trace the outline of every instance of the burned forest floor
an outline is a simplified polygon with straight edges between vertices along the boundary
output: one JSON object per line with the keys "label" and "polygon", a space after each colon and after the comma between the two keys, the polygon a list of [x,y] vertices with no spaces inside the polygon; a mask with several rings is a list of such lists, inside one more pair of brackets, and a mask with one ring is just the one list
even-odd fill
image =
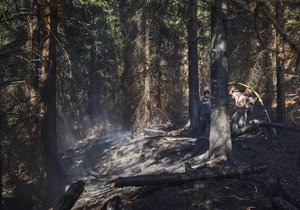
{"label": "burned forest floor", "polygon": [[[75,146],[61,156],[62,163],[70,182],[78,180],[82,180],[86,183],[84,191],[72,209],[106,209],[112,200],[117,200],[117,206],[126,209],[173,209],[283,209],[300,209],[300,137],[299,132],[280,130],[277,136],[272,135],[272,131],[264,129],[233,139],[233,148],[230,160],[217,159],[212,161],[206,158],[208,147],[208,140],[197,133],[186,133],[175,136],[168,136],[166,130],[154,128],[135,134],[127,133],[116,133],[105,137],[90,139]],[[238,176],[231,178],[215,178],[178,184],[135,187],[111,188],[110,182],[119,177],[123,177],[150,174],[184,173],[187,165],[193,170],[213,169],[217,168],[221,169],[229,165],[234,166],[256,166],[265,165],[268,169],[263,173]]]}

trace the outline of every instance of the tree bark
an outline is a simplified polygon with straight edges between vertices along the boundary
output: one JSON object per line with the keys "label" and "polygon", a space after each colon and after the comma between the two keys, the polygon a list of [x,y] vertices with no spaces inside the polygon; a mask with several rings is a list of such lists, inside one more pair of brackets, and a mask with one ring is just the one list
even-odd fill
{"label": "tree bark", "polygon": [[156,102],[156,107],[159,109],[163,108],[162,107],[161,97],[162,95],[162,73],[160,64],[161,62],[161,36],[159,23],[157,23],[158,27],[157,25],[156,34],[157,38],[156,45],[156,61],[155,65],[157,73],[157,85]]}
{"label": "tree bark", "polygon": [[[2,193],[3,189],[2,178],[2,167],[3,169],[2,162],[2,140],[0,143],[0,153],[1,151],[0,160],[0,174],[1,178],[0,187],[0,210],[2,210]],[[0,119],[1,125],[5,125],[1,123],[4,121],[4,115],[0,109],[0,117],[1,117]]]}
{"label": "tree bark", "polygon": [[229,178],[238,177],[242,175],[246,175],[256,173],[261,173],[266,170],[266,166],[262,166],[248,167],[243,166],[239,167],[228,167],[213,169],[191,170],[184,173],[174,173],[158,174],[144,175],[129,177],[120,177],[115,180],[111,181],[111,187],[139,186],[156,185],[161,185],[165,184],[176,185],[194,181],[218,178]]}
{"label": "tree bark", "polygon": [[122,35],[124,38],[124,45],[122,53],[124,58],[124,69],[121,76],[121,86],[124,90],[125,92],[126,88],[126,81],[132,65],[132,61],[133,45],[131,42],[133,42],[135,37],[134,38],[133,28],[132,24],[130,20],[130,10],[132,6],[130,1],[120,1],[119,10],[119,15],[120,27]]}
{"label": "tree bark", "polygon": [[70,210],[74,205],[82,193],[84,189],[85,183],[82,181],[77,181],[76,183],[72,183],[68,189],[62,196],[54,207],[53,210]]}
{"label": "tree bark", "polygon": [[135,130],[139,130],[149,126],[151,122],[151,106],[153,101],[151,97],[151,71],[150,73],[151,57],[150,29],[150,25],[151,19],[150,21],[151,8],[148,3],[144,5],[141,9],[141,13],[139,16],[137,25],[138,27],[138,39],[140,43],[137,43],[138,48],[136,53],[140,53],[141,59],[142,57],[141,63],[142,71],[139,72],[140,76],[139,77],[141,81],[143,80],[144,87],[143,94],[138,106],[135,111],[135,121],[133,126]]}
{"label": "tree bark", "polygon": [[197,39],[197,1],[195,0],[189,0],[188,3],[188,53],[189,73],[188,77],[189,91],[189,118],[191,123],[191,127],[194,131],[195,130],[200,128],[199,115],[199,87],[198,66],[198,62]]}
{"label": "tree bark", "polygon": [[136,38],[136,29],[134,25],[133,21],[131,21],[132,15],[133,17],[132,11],[136,9],[131,1],[120,1],[119,12],[119,17],[121,33],[124,38],[124,45],[122,51],[122,56],[124,60],[124,67],[120,79],[121,80],[120,87],[123,96],[122,105],[121,110],[122,108],[121,124],[125,127],[130,128],[130,123],[128,120],[132,114],[131,102],[132,100],[130,95],[128,89],[134,82],[133,76],[134,58],[133,54],[134,52],[134,47],[133,43]]}
{"label": "tree bark", "polygon": [[56,109],[56,62],[57,16],[57,0],[45,0],[44,13],[44,27],[42,53],[43,62],[41,68],[41,74],[39,80],[41,91],[41,136],[43,147],[43,162],[45,169],[44,175],[46,191],[45,205],[48,206],[63,189],[59,176],[60,172],[57,157],[57,149],[56,116],[57,116]]}
{"label": "tree bark", "polygon": [[[275,55],[271,49],[275,48],[274,42],[276,35],[275,31],[272,26],[267,19],[263,16],[259,19],[261,24],[261,29],[259,33],[261,33],[261,36],[263,57],[261,65],[262,67],[262,78],[264,79],[264,83],[263,83],[265,90],[264,102],[265,106],[268,110],[272,110],[275,97],[275,81],[274,83],[275,73],[276,69],[274,67],[276,66],[274,56]],[[266,4],[271,4],[270,1],[266,1]]]}
{"label": "tree bark", "polygon": [[[284,48],[280,34],[276,31],[276,75],[277,81],[276,85],[277,95],[277,106],[276,110],[277,114],[277,121],[279,122],[283,122],[286,118],[285,100],[284,81],[284,51],[283,53]],[[276,2],[276,10],[275,8],[276,14],[276,20],[280,27],[283,28],[283,22],[284,8],[281,2]]]}
{"label": "tree bark", "polygon": [[90,63],[89,80],[90,84],[88,94],[88,112],[89,118],[93,126],[96,123],[100,116],[101,112],[100,98],[99,81],[100,74],[99,74],[96,66],[97,60],[97,50],[96,41],[93,40],[91,47],[90,57],[91,57]]}
{"label": "tree bark", "polygon": [[144,26],[145,33],[144,36],[144,42],[145,46],[144,55],[144,79],[145,77],[144,84],[144,120],[146,126],[150,123],[151,115],[151,83],[150,68],[151,60],[150,55],[151,57],[150,44],[150,22],[149,11],[147,11],[151,8],[147,8],[150,6],[147,6],[144,10],[144,16],[143,20],[145,25]]}
{"label": "tree bark", "polygon": [[[41,48],[41,31],[40,27],[41,23],[41,9],[39,4],[38,6],[38,2],[34,0],[30,0],[28,3],[30,8],[34,14],[38,14],[35,16],[31,16],[33,17],[28,18],[28,36],[29,38],[26,43],[26,48],[28,52],[28,56],[31,61],[29,66],[28,67],[28,68],[33,70],[35,73],[33,77],[33,87],[30,91],[30,108],[33,113],[37,115],[39,111],[37,100],[39,96],[39,72],[38,68],[40,67],[39,62],[34,62],[41,59],[38,55],[40,55]],[[40,119],[37,117],[35,117],[35,122],[32,126],[32,141],[36,141],[36,139],[40,137]]]}
{"label": "tree bark", "polygon": [[210,157],[215,158],[218,156],[225,155],[231,151],[232,147],[230,131],[228,108],[228,70],[226,50],[227,50],[227,23],[226,21],[227,5],[226,1],[222,0],[216,0],[212,7],[211,21],[212,25],[212,44],[211,67],[211,77],[212,109],[210,131],[209,147]]}

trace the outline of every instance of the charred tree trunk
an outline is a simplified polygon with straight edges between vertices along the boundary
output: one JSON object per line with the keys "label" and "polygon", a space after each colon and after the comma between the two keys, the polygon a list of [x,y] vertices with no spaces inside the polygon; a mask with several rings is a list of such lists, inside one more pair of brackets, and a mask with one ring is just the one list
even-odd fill
{"label": "charred tree trunk", "polygon": [[[39,90],[39,71],[40,63],[41,57],[40,59],[41,45],[41,16],[41,7],[36,0],[31,0],[27,3],[29,7],[36,16],[28,17],[28,26],[27,31],[28,39],[26,42],[26,48],[28,59],[30,62],[27,69],[31,69],[35,74],[31,77],[33,77],[33,88],[28,89],[29,99],[30,97],[29,104],[30,110],[32,115],[36,116],[34,120],[34,123],[29,126],[32,126],[31,131],[31,141],[33,146],[37,140],[40,136],[40,126],[39,111],[39,106],[37,102],[40,93]],[[32,146],[31,150],[34,153],[36,149]]]}
{"label": "charred tree trunk", "polygon": [[[277,117],[277,121],[280,122],[284,122],[286,118],[285,100],[284,81],[284,54],[283,49],[284,49],[282,41],[280,34],[276,31],[276,74],[277,82],[276,86],[277,94],[277,111],[276,109]],[[283,22],[284,8],[282,4],[282,2],[276,2],[276,10],[275,8],[276,14],[276,18],[277,22],[282,29],[283,27]]]}
{"label": "charred tree trunk", "polygon": [[[2,167],[3,169],[2,164],[2,156],[1,154],[0,163],[0,173],[1,177],[0,188],[0,194],[1,192],[0,199],[0,209],[2,210],[2,190],[3,192],[2,188],[3,190],[2,177]],[[2,151],[2,147],[0,142],[0,151]]]}
{"label": "charred tree trunk", "polygon": [[198,62],[197,39],[197,1],[195,0],[189,0],[188,3],[188,53],[189,73],[188,77],[189,91],[189,117],[192,129],[195,130],[200,128],[199,119],[199,87],[198,66]]}
{"label": "charred tree trunk", "polygon": [[82,193],[84,189],[85,183],[82,181],[77,181],[76,183],[72,183],[68,189],[59,200],[55,206],[54,206],[53,210],[70,210],[74,205]]}
{"label": "charred tree trunk", "polygon": [[56,61],[57,17],[57,0],[45,0],[44,13],[44,36],[42,51],[43,62],[41,68],[41,73],[39,82],[41,90],[41,137],[43,145],[43,162],[45,169],[44,175],[46,191],[45,206],[49,205],[57,195],[61,192],[63,187],[60,183],[60,178],[59,176],[60,172],[57,158],[56,115],[57,117],[56,108]]}
{"label": "charred tree trunk", "polygon": [[[273,49],[274,47],[273,43],[275,39],[276,35],[275,34],[275,30],[273,30],[272,26],[269,22],[265,17],[262,17],[261,21],[262,25],[262,36],[261,36],[263,44],[262,45],[264,53],[263,54],[262,67],[263,73],[262,84],[264,84],[265,91],[264,102],[265,105],[268,110],[272,110],[274,100],[275,96],[274,92],[275,88],[274,85],[275,71],[274,66],[275,68],[274,57],[273,52],[269,49]],[[270,1],[267,1],[266,4],[269,4]]]}
{"label": "charred tree trunk", "polygon": [[90,68],[89,75],[90,85],[88,93],[88,112],[89,118],[92,124],[95,124],[100,116],[101,112],[100,97],[100,92],[98,87],[99,85],[99,78],[100,74],[98,72],[96,64],[97,62],[97,48],[95,40],[91,45],[91,50],[90,55],[91,59],[90,64]]}
{"label": "charred tree trunk", "polygon": [[135,112],[135,116],[134,129],[139,130],[149,126],[151,122],[151,106],[153,102],[151,95],[151,75],[150,68],[151,62],[150,29],[150,20],[151,8],[148,3],[142,7],[141,12],[139,16],[137,26],[138,24],[138,31],[139,35],[140,43],[137,43],[139,47],[139,52],[142,59],[142,64],[141,66],[142,70],[140,73],[140,80],[143,81],[144,86],[143,87],[143,91],[142,98]]}
{"label": "charred tree trunk", "polygon": [[120,27],[122,35],[124,38],[124,44],[123,49],[122,56],[124,60],[124,68],[121,77],[121,88],[126,89],[126,82],[132,63],[131,59],[132,59],[133,48],[133,44],[130,42],[133,42],[134,38],[135,38],[133,34],[133,26],[132,22],[130,25],[130,14],[131,16],[130,10],[132,6],[130,1],[120,1],[119,10],[119,15]]}
{"label": "charred tree trunk", "polygon": [[227,167],[215,169],[209,168],[210,169],[195,170],[191,170],[184,173],[157,174],[147,175],[142,175],[130,177],[120,177],[115,180],[111,181],[111,187],[139,186],[158,185],[163,185],[167,184],[172,185],[176,185],[194,181],[218,178],[227,178],[238,177],[242,175],[246,175],[256,173],[261,173],[265,171],[267,167],[263,166],[248,167],[242,166],[244,167]]}
{"label": "charred tree trunk", "polygon": [[[3,189],[2,180],[2,167],[3,169],[2,162],[2,139],[0,142],[0,174],[1,178],[0,185],[0,210],[2,210],[2,187]],[[5,120],[4,116],[5,116],[3,112],[2,111],[1,109],[0,112],[0,122],[2,127],[4,124],[4,118]]]}
{"label": "charred tree trunk", "polygon": [[[0,210],[2,210],[2,202],[3,198],[2,194],[3,190],[3,179],[2,175],[3,175],[5,168],[4,166],[5,162],[5,161],[2,149],[3,141],[3,139],[1,139],[0,144],[0,174],[1,178],[0,185]],[[0,134],[3,138],[3,131],[7,129],[8,129],[9,126],[7,120],[7,113],[5,113],[1,108],[0,111]]]}
{"label": "charred tree trunk", "polygon": [[226,1],[222,0],[216,0],[214,5],[212,9],[211,19],[212,25],[212,44],[211,67],[211,81],[212,103],[211,125],[210,127],[209,150],[211,157],[215,157],[228,154],[226,153],[232,150],[232,146],[229,121],[228,106],[228,71],[226,50],[227,40],[227,23],[226,21],[227,5]]}
{"label": "charred tree trunk", "polygon": [[156,34],[157,38],[156,49],[156,63],[157,79],[157,85],[156,102],[156,107],[159,109],[163,108],[162,107],[161,97],[162,91],[161,87],[162,85],[162,73],[160,64],[161,60],[161,38],[160,29],[158,25],[157,27]]}
{"label": "charred tree trunk", "polygon": [[150,62],[151,64],[150,57],[150,21],[148,15],[149,15],[146,8],[144,12],[144,26],[145,34],[144,41],[145,45],[144,58],[144,76],[145,74],[144,87],[144,125],[148,125],[150,123],[151,117],[151,86],[150,67]]}
{"label": "charred tree trunk", "polygon": [[121,106],[122,111],[121,124],[125,127],[130,127],[130,123],[128,120],[132,114],[132,110],[131,106],[132,96],[128,92],[128,88],[133,84],[134,80],[132,76],[133,71],[131,71],[133,64],[134,64],[133,59],[134,46],[133,43],[136,37],[136,29],[134,24],[131,20],[133,15],[132,12],[135,8],[132,1],[120,1],[119,12],[120,27],[122,35],[124,38],[124,45],[122,51],[122,56],[124,60],[124,68],[120,79],[121,81],[120,88],[123,94],[122,107]]}

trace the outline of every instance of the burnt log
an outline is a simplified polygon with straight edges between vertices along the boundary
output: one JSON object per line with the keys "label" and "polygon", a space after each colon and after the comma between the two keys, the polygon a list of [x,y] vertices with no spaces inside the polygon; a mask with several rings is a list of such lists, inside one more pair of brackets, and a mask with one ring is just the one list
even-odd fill
{"label": "burnt log", "polygon": [[234,132],[232,132],[231,136],[233,137],[237,137],[242,135],[253,131],[261,127],[273,128],[282,129],[289,131],[295,131],[300,132],[300,128],[299,128],[292,126],[288,126],[280,123],[276,123],[264,121],[259,120],[255,119],[255,120],[250,121],[250,123],[244,127],[243,128],[239,128],[238,131]]}
{"label": "burnt log", "polygon": [[84,189],[85,183],[82,181],[80,180],[75,183],[72,183],[68,189],[62,196],[58,201],[53,209],[54,210],[70,210],[74,205],[82,193]]}
{"label": "burnt log", "polygon": [[194,181],[201,180],[209,179],[226,178],[232,178],[255,173],[261,173],[266,170],[266,166],[260,166],[248,167],[244,166],[236,167],[227,167],[219,168],[214,168],[198,170],[191,170],[184,173],[169,173],[157,174],[143,175],[128,177],[120,177],[112,181],[111,181],[110,185],[113,189],[114,187],[137,186],[160,185],[170,184],[168,185],[176,185]]}
{"label": "burnt log", "polygon": [[168,132],[161,130],[148,128],[144,128],[144,132],[149,135],[152,136],[162,136],[166,134]]}
{"label": "burnt log", "polygon": [[300,128],[293,126],[289,126],[281,123],[277,123],[264,121],[257,120],[253,120],[253,123],[258,124],[259,127],[269,127],[273,128],[282,129],[290,131],[296,131],[300,132]]}

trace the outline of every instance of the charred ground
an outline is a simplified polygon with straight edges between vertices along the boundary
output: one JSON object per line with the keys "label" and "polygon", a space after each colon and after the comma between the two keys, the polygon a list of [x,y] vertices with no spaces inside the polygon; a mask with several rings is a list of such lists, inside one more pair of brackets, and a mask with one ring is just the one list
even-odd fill
{"label": "charred ground", "polygon": [[[290,204],[296,208],[300,208],[300,175],[299,144],[299,133],[281,130],[278,136],[274,136],[267,130],[262,130],[239,138],[235,138],[233,142],[233,153],[229,161],[219,160],[204,164],[208,160],[201,158],[208,148],[208,139],[199,137],[198,133],[188,133],[173,137],[168,137],[163,131],[154,129],[145,131],[134,136],[129,134],[112,138],[94,139],[85,144],[80,145],[75,149],[69,150],[69,154],[63,156],[64,166],[69,166],[68,170],[70,180],[82,179],[86,182],[85,191],[75,205],[74,209],[105,209],[108,201],[112,198],[120,198],[118,205],[122,205],[126,209],[279,209]],[[194,170],[203,170],[203,168],[221,168],[228,165],[241,166],[266,165],[267,169],[265,173],[229,178],[211,179],[175,185],[114,188],[109,187],[110,181],[118,177],[134,176],[144,174],[177,173],[184,172],[187,161]]]}

